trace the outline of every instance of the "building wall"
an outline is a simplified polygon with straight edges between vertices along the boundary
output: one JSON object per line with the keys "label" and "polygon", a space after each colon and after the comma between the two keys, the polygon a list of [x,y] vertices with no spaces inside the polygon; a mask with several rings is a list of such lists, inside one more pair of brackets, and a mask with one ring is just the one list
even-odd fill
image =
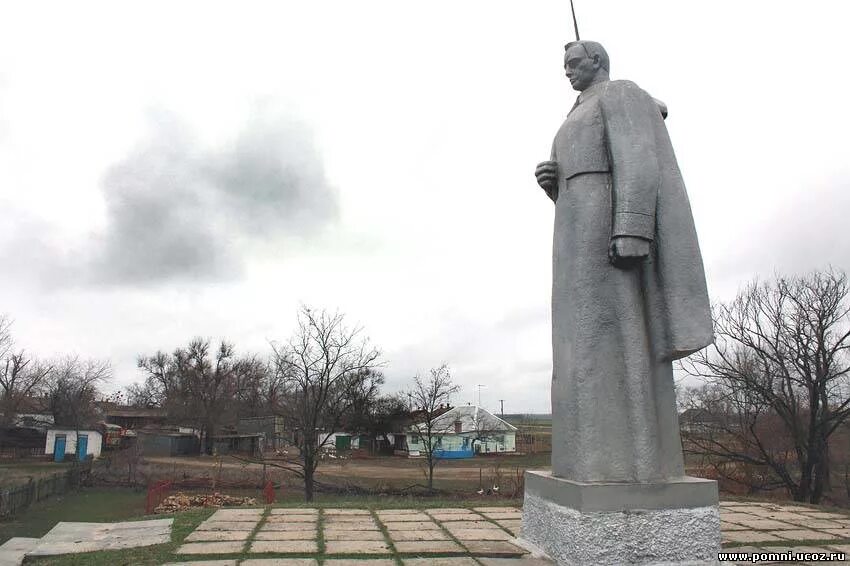
{"label": "building wall", "polygon": [[[47,431],[45,450],[45,455],[52,455],[54,450],[56,435],[66,435],[65,455],[72,455],[76,454],[77,443],[76,440],[76,431],[72,430],[61,430],[53,429]],[[80,435],[88,435],[87,448],[87,455],[97,458],[100,455],[102,446],[102,436],[100,432],[89,430],[81,430]]]}
{"label": "building wall", "polygon": [[[477,453],[491,453],[516,452],[516,440],[514,430],[495,433],[488,434],[485,440],[474,440],[477,435],[473,432],[461,433],[452,433],[440,435],[435,435],[438,449],[447,453],[446,457],[472,457],[473,444]],[[407,437],[408,449],[412,451],[425,451],[425,439],[421,438],[414,434],[408,433]],[[457,453],[457,456],[452,453]]]}
{"label": "building wall", "polygon": [[283,417],[277,416],[268,416],[264,417],[251,417],[239,419],[237,426],[237,432],[240,434],[253,434],[260,433],[264,434],[265,449],[277,449],[291,443],[291,439],[285,433]]}
{"label": "building wall", "polygon": [[197,438],[192,435],[175,435],[153,434],[139,433],[139,441],[142,447],[143,454],[153,456],[162,456],[193,455],[199,453],[199,442]]}

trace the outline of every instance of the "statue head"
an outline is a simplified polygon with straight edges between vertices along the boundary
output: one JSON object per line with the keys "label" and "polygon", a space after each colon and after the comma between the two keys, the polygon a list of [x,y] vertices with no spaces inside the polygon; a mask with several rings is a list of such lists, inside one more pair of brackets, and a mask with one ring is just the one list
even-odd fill
{"label": "statue head", "polygon": [[600,43],[592,41],[583,41],[568,42],[565,47],[564,68],[573,88],[578,91],[583,91],[594,84],[609,80],[609,74],[610,64],[608,54]]}

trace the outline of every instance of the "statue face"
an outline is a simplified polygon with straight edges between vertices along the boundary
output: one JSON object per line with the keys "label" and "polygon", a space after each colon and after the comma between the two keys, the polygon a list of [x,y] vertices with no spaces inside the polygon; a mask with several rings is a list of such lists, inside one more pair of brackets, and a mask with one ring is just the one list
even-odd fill
{"label": "statue face", "polygon": [[571,47],[565,52],[564,61],[564,67],[568,78],[574,90],[583,91],[591,85],[601,66],[594,58],[590,57],[585,48],[579,44]]}

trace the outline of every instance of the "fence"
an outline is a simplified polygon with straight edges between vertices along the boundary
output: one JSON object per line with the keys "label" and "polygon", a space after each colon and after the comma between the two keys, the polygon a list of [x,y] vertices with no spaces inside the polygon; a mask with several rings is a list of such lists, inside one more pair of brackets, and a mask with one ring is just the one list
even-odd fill
{"label": "fence", "polygon": [[551,434],[542,434],[516,433],[516,448],[517,452],[530,454],[537,453],[547,453],[552,451],[552,439]]}
{"label": "fence", "polygon": [[6,489],[0,489],[0,518],[7,518],[18,514],[37,501],[41,501],[55,494],[62,494],[78,488],[91,471],[91,461],[77,464],[66,470],[47,477],[32,479],[26,484]]}
{"label": "fence", "polygon": [[155,508],[160,505],[172,488],[173,484],[171,481],[158,481],[151,485],[148,489],[146,500],[146,514],[152,514]]}
{"label": "fence", "polygon": [[45,455],[44,449],[41,445],[40,447],[0,447],[0,459],[9,459],[13,460],[24,459],[30,459],[37,458],[43,460],[49,459],[51,457]]}

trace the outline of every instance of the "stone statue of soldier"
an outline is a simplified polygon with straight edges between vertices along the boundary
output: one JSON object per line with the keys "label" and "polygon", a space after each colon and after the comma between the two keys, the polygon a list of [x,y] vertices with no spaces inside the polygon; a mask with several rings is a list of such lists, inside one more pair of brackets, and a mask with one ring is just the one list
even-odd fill
{"label": "stone statue of soldier", "polygon": [[[563,563],[641,563],[635,555],[621,552],[632,533],[637,545],[646,535],[646,524],[638,526],[628,514],[637,509],[659,512],[642,517],[654,527],[676,532],[676,514],[665,516],[671,505],[695,511],[705,527],[703,539],[697,530],[695,543],[709,549],[719,545],[716,483],[685,477],[671,363],[712,343],[713,331],[703,266],[689,202],[664,121],[666,108],[631,81],[609,79],[609,55],[597,41],[576,41],[565,45],[564,67],[571,84],[580,94],[553,142],[551,158],[537,165],[536,180],[555,204],[552,304],[553,348],[552,406],[553,420],[552,473],[544,476],[535,471],[527,477],[523,535],[556,554],[563,551]],[[607,551],[603,541],[594,541],[583,551],[552,532],[573,529],[562,537],[582,537],[603,516],[607,528],[619,528],[617,545]],[[541,511],[540,502],[555,503],[559,511]],[[693,560],[693,545],[682,544],[680,549]],[[681,490],[692,494],[677,503]],[[553,515],[548,526],[540,515]],[[568,544],[569,550],[558,549],[558,544]]]}

